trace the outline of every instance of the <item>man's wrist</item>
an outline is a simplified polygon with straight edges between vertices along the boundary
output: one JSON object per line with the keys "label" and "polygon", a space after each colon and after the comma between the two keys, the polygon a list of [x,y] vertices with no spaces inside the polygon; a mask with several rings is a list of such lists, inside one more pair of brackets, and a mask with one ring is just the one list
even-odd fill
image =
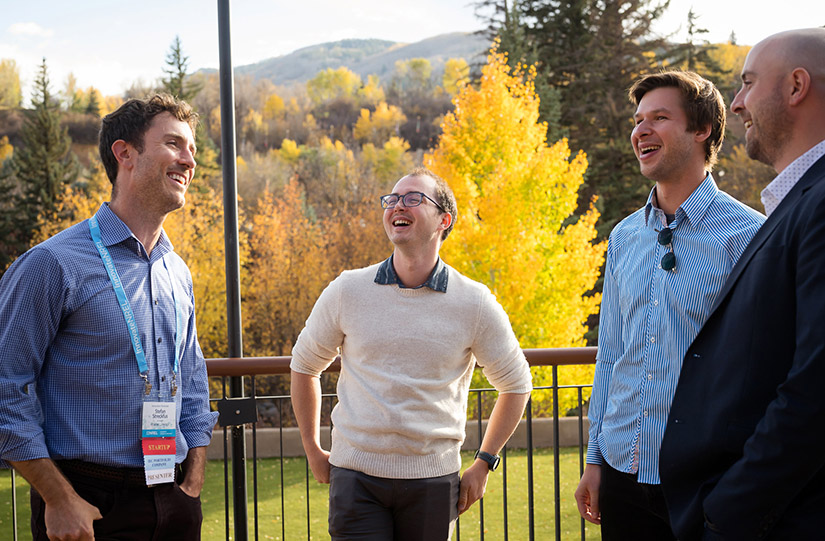
{"label": "man's wrist", "polygon": [[488,469],[493,472],[498,466],[500,462],[500,456],[491,454],[480,450],[477,450],[474,459],[479,459],[487,463]]}

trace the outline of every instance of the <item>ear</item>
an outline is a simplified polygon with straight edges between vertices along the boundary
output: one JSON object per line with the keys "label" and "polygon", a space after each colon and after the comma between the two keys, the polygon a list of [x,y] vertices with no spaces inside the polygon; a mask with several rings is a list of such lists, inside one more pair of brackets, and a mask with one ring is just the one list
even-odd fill
{"label": "ear", "polygon": [[795,68],[790,75],[790,81],[792,85],[791,89],[791,93],[789,97],[789,105],[794,106],[800,105],[811,89],[811,77],[808,71],[804,68]]}
{"label": "ear", "polygon": [[694,138],[696,142],[703,142],[710,137],[712,129],[712,124],[707,124],[702,129],[694,133]]}
{"label": "ear", "polygon": [[452,223],[453,218],[451,214],[449,213],[443,213],[442,216],[440,226],[441,230],[445,230],[449,228]]}
{"label": "ear", "polygon": [[134,156],[138,153],[134,147],[123,140],[117,140],[112,145],[111,149],[114,156],[118,163],[119,168],[130,169],[133,165]]}

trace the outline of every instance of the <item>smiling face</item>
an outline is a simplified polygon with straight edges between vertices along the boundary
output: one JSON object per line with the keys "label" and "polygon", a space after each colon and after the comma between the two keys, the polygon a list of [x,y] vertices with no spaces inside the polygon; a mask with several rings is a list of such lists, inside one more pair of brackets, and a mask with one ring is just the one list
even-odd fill
{"label": "smiling face", "polygon": [[[423,198],[422,203],[415,207],[406,207],[400,199],[396,207],[384,209],[383,224],[389,240],[397,247],[426,248],[438,248],[441,241],[441,233],[449,224],[451,219],[449,214],[444,213],[427,198]],[[405,176],[394,187],[392,193],[402,196],[410,192],[422,192],[431,198],[435,199],[436,186],[434,179],[428,176]]]}
{"label": "smiling face", "polygon": [[679,89],[674,87],[660,87],[645,93],[640,100],[634,117],[635,126],[631,134],[631,142],[640,166],[641,173],[646,177],[657,182],[666,182],[679,179],[689,164],[693,169],[698,164],[704,165],[705,159],[704,141],[707,136],[688,131],[688,121]]}
{"label": "smiling face", "polygon": [[749,157],[775,167],[785,151],[785,145],[791,140],[792,128],[787,102],[782,83],[784,76],[780,60],[771,47],[766,47],[770,42],[762,42],[753,48],[748,55],[741,75],[742,86],[731,104],[731,111],[741,117],[746,129],[746,149]]}
{"label": "smiling face", "polygon": [[144,136],[143,151],[136,154],[133,171],[128,187],[131,200],[138,202],[148,210],[152,210],[164,215],[182,207],[185,202],[185,193],[194,176],[195,164],[195,142],[191,127],[186,123],[165,112],[155,116]]}

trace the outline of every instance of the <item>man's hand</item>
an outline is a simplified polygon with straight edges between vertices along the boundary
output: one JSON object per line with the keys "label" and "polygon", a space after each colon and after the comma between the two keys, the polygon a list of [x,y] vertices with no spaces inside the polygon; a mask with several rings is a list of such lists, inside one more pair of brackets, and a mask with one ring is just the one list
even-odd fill
{"label": "man's hand", "polygon": [[206,446],[190,448],[186,458],[181,465],[184,480],[180,483],[179,487],[184,493],[192,498],[199,498],[205,480],[206,454]]}
{"label": "man's hand", "polygon": [[465,471],[460,480],[460,491],[458,505],[459,515],[466,511],[477,501],[482,498],[485,492],[489,473],[489,467],[487,463],[477,458],[473,464],[469,467]]}
{"label": "man's hand", "polygon": [[594,464],[587,464],[578,486],[575,492],[575,498],[579,512],[584,519],[594,524],[600,525],[599,499],[599,495],[601,476],[601,466]]}
{"label": "man's hand", "polygon": [[330,466],[329,459],[330,453],[319,447],[311,452],[307,450],[307,459],[313,475],[317,482],[325,484],[329,484],[330,480]]}
{"label": "man's hand", "polygon": [[25,461],[10,461],[11,465],[21,474],[40,495],[45,504],[45,523],[49,539],[53,541],[85,541],[94,539],[93,521],[102,518],[99,509],[79,496],[51,459],[43,458]]}
{"label": "man's hand", "polygon": [[46,503],[45,510],[45,521],[48,538],[52,541],[89,541],[94,540],[94,532],[93,521],[103,518],[98,508],[90,504],[74,492],[73,495],[59,502]]}

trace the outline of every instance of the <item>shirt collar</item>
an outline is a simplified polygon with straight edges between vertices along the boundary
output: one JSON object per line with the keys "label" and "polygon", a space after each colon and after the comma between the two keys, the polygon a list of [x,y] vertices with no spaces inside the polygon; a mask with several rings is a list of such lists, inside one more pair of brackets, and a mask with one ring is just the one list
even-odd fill
{"label": "shirt collar", "polygon": [[[692,227],[696,227],[701,221],[711,203],[717,195],[719,190],[712,175],[709,173],[702,182],[679,207],[676,212],[676,222],[681,222],[681,216],[684,215]],[[650,214],[654,209],[661,210],[655,205],[656,199],[656,187],[654,186],[649,195],[645,208],[645,223],[650,226]],[[662,224],[654,224],[654,226],[659,226]]]}
{"label": "shirt collar", "polygon": [[[96,214],[97,219],[100,226],[101,238],[105,246],[112,246],[123,242],[130,238],[135,240],[136,245],[140,245],[139,241],[129,228],[110,208],[108,202],[104,202],[99,209]],[[173,246],[162,228],[160,236],[152,252],[152,260],[173,251]]]}
{"label": "shirt collar", "polygon": [[[448,281],[448,268],[439,257],[437,262],[428,279],[422,285],[411,289],[417,289],[423,287],[427,287],[438,292],[446,293]],[[375,283],[382,285],[397,285],[401,288],[407,288],[400,280],[394,270],[393,263],[393,257],[392,255],[380,264],[374,280]]]}
{"label": "shirt collar", "polygon": [[795,186],[799,180],[815,162],[825,154],[825,140],[823,140],[793,161],[766,186],[761,193],[761,197],[767,217],[773,212],[787,195]]}

